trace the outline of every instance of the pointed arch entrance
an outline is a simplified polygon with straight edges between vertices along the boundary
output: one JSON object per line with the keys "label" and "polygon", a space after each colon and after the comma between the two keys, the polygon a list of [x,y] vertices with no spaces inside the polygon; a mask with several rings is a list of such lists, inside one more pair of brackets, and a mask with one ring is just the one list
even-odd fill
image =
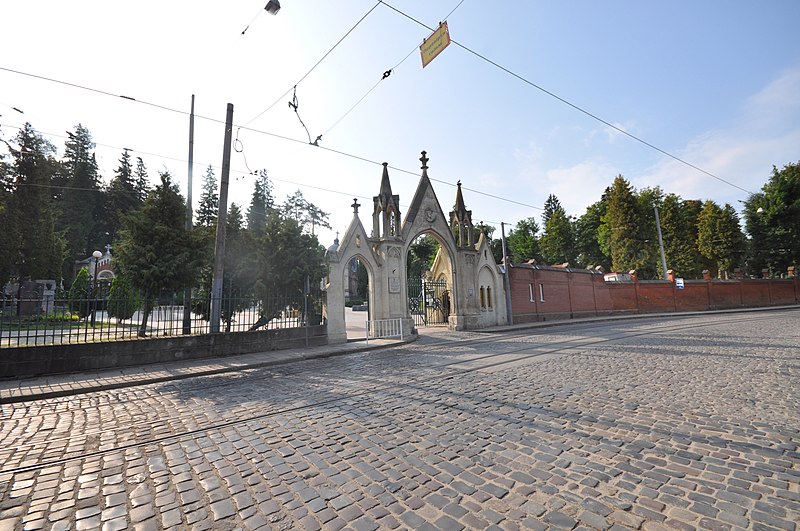
{"label": "pointed arch entrance", "polygon": [[449,315],[453,313],[452,298],[452,277],[449,273],[452,269],[452,258],[448,253],[436,233],[432,231],[427,231],[414,238],[407,251],[407,283],[407,289],[409,313],[416,327],[445,326],[449,325]]}
{"label": "pointed arch entrance", "polygon": [[[359,203],[354,199],[353,207],[354,215],[339,245],[328,250],[327,257],[329,269],[326,315],[330,343],[347,341],[346,323],[344,317],[344,287],[345,270],[354,257],[367,268],[370,276],[369,319],[376,324],[390,323],[393,331],[396,324],[405,336],[416,332],[415,318],[412,299],[422,297],[425,318],[443,321],[450,329],[463,330],[505,323],[505,299],[495,295],[502,292],[502,278],[492,256],[489,242],[482,233],[476,239],[470,211],[465,208],[459,180],[454,209],[445,217],[428,176],[428,159],[424,150],[420,159],[422,174],[413,199],[403,218],[399,205],[399,196],[392,193],[388,172],[388,163],[384,163],[379,195],[373,197],[372,232],[367,234],[358,215]],[[429,272],[430,283],[417,289],[408,276],[408,260],[410,247],[421,235],[431,235],[439,244],[439,250]],[[491,312],[487,302],[491,296]]]}

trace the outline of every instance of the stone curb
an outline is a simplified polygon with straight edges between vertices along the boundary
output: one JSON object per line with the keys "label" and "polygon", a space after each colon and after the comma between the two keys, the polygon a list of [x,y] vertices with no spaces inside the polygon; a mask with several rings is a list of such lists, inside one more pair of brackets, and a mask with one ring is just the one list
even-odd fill
{"label": "stone curb", "polygon": [[[93,392],[119,389],[137,386],[218,374],[279,365],[301,361],[312,360],[377,350],[394,348],[417,340],[419,336],[415,334],[407,338],[388,344],[384,343],[375,345],[351,346],[339,349],[325,350],[329,347],[317,347],[317,351],[300,352],[282,351],[273,351],[262,353],[271,355],[272,359],[254,363],[245,363],[218,368],[193,370],[189,367],[186,372],[150,377],[145,376],[140,378],[131,375],[128,380],[107,383],[89,384],[72,388],[56,389],[40,392],[24,392],[25,386],[21,386],[17,389],[0,391],[0,404],[12,404],[44,399],[63,397]],[[194,361],[201,362],[220,358],[206,358]],[[9,392],[18,391],[12,395]]]}

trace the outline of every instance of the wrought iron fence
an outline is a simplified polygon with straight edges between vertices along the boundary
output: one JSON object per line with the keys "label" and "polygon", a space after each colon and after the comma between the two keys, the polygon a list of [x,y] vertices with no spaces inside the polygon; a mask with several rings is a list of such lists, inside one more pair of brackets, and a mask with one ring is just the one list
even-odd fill
{"label": "wrought iron fence", "polygon": [[[55,345],[104,341],[133,340],[146,337],[160,337],[210,333],[211,296],[204,293],[193,293],[186,306],[180,295],[160,296],[155,298],[145,321],[146,308],[142,298],[135,296],[123,299],[113,299],[106,297],[75,299],[53,297],[34,299],[8,298],[0,302],[0,348],[39,345]],[[323,298],[318,294],[306,296],[298,293],[263,297],[223,295],[220,301],[220,332],[231,332],[300,327],[321,324]]]}

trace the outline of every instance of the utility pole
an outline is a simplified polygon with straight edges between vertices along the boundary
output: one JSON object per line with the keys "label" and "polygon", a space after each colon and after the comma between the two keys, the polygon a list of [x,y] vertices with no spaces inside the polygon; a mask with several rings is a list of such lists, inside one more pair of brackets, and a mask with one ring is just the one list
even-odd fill
{"label": "utility pole", "polygon": [[506,303],[507,323],[509,325],[513,324],[513,313],[511,303],[511,295],[510,274],[509,270],[510,266],[510,261],[507,250],[507,246],[503,222],[501,222],[502,248],[503,253],[505,298]]}
{"label": "utility pole", "polygon": [[218,215],[216,231],[214,261],[212,282],[210,326],[210,333],[218,333],[220,329],[221,304],[223,280],[226,231],[227,200],[230,166],[232,136],[233,104],[228,103],[227,108],[224,141],[222,170],[221,174]]}
{"label": "utility pole", "polygon": [[[194,109],[195,95],[193,94],[191,98],[191,107],[189,129],[188,177],[187,188],[186,231],[192,231],[192,219],[193,215],[192,204],[192,188],[193,166],[194,117]],[[191,334],[191,298],[192,290],[190,286],[184,289],[184,302],[182,330],[184,335]]]}
{"label": "utility pole", "polygon": [[667,267],[664,248],[663,244],[662,235],[660,224],[659,214],[658,207],[654,207],[656,224],[657,226],[657,232],[660,251],[661,263],[662,263],[663,273],[664,280],[668,280]]}

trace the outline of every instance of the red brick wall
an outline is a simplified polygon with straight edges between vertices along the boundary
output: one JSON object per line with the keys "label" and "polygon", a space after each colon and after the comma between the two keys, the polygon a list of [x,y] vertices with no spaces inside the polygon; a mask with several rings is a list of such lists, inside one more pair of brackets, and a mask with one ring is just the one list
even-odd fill
{"label": "red brick wall", "polygon": [[638,308],[637,301],[637,297],[635,284],[631,282],[613,282],[611,283],[605,283],[610,296],[611,303],[610,310],[613,313],[625,313],[636,312]]}
{"label": "red brick wall", "polygon": [[683,290],[675,289],[676,311],[698,311],[707,310],[709,307],[708,282],[700,280],[698,281],[685,281],[685,286]]}
{"label": "red brick wall", "polygon": [[800,302],[800,277],[786,280],[749,279],[745,280],[717,281],[690,280],[685,282],[684,289],[675,289],[674,284],[666,281],[605,282],[602,274],[584,270],[577,270],[525,265],[510,268],[511,296],[514,323],[519,323],[587,316],[596,316],[623,313],[642,313],[686,311],[792,304]]}
{"label": "red brick wall", "polygon": [[784,304],[791,304],[800,299],[800,294],[797,289],[800,289],[800,281],[796,282],[789,280],[770,280],[771,298],[771,304],[783,305]]}
{"label": "red brick wall", "polygon": [[[710,286],[711,292],[711,309],[717,309],[736,308],[743,307],[741,281],[712,281]],[[768,281],[766,281],[764,288],[768,288]]]}

